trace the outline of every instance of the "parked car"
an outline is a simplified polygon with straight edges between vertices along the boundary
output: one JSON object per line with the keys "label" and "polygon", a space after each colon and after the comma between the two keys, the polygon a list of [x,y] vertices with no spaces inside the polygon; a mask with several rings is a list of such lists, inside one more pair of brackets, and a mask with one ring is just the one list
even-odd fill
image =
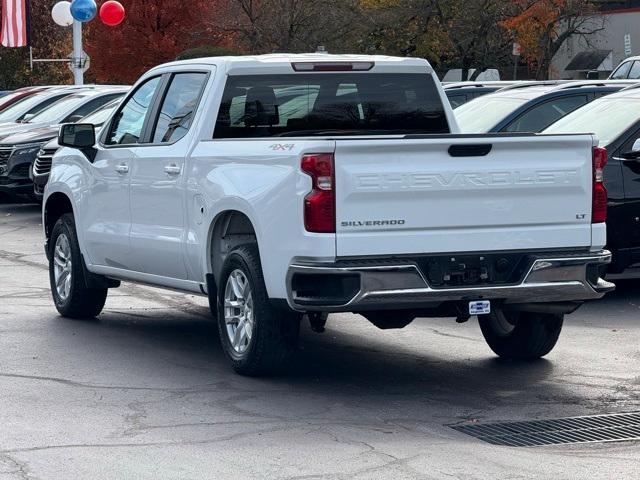
{"label": "parked car", "polygon": [[579,81],[553,85],[533,86],[522,88],[516,85],[482,97],[469,102],[454,111],[462,133],[517,132],[539,132],[567,114],[600,97],[620,90],[635,83],[631,81]]}
{"label": "parked car", "polygon": [[568,115],[543,131],[550,134],[584,132],[593,132],[599,141],[600,146],[606,148],[608,155],[608,161],[604,171],[604,183],[609,194],[607,229],[607,248],[613,252],[613,261],[609,268],[610,273],[620,273],[630,266],[640,262],[640,88],[631,88],[597,100]]}
{"label": "parked car", "polygon": [[328,312],[359,312],[379,328],[402,328],[418,317],[456,316],[461,323],[476,314],[489,346],[503,358],[532,359],[545,355],[556,345],[564,314],[574,311],[584,300],[600,298],[615,286],[599,278],[599,268],[609,262],[610,254],[604,250],[606,198],[599,180],[602,151],[593,148],[593,135],[532,136],[459,135],[453,112],[430,65],[424,60],[370,55],[281,55],[221,57],[171,63],[154,68],[141,78],[96,137],[93,124],[62,125],[58,141],[62,148],[55,154],[44,197],[43,218],[52,294],[57,311],[67,317],[93,317],[102,310],[109,289],[125,279],[207,296],[217,319],[223,349],[236,371],[253,376],[281,366],[293,349],[303,313],[319,331]]}
{"label": "parked car", "polygon": [[41,127],[70,122],[75,122],[101,106],[121,96],[127,91],[128,87],[102,87],[77,90],[65,95],[36,114],[26,116],[18,123],[0,125],[0,144],[6,138],[11,135]]}
{"label": "parked car", "polygon": [[453,109],[457,108],[467,102],[476,98],[496,91],[516,83],[518,82],[500,81],[495,81],[491,82],[459,82],[443,84],[443,87]]}
{"label": "parked car", "polygon": [[640,79],[640,56],[634,56],[626,59],[621,62],[611,74],[608,79],[618,80],[629,79]]}
{"label": "parked car", "polygon": [[51,88],[39,91],[20,100],[0,112],[0,130],[9,127],[13,127],[17,123],[21,123],[31,118],[50,106],[50,105],[80,89],[70,88]]}
{"label": "parked car", "polygon": [[[117,88],[99,89],[78,91],[56,102],[26,123],[18,124],[12,129],[0,129],[0,192],[11,195],[24,194],[33,195],[33,184],[29,177],[31,167],[41,147],[51,139],[52,134],[51,127],[58,125],[63,122],[76,122],[97,108],[109,102],[122,97],[126,91],[126,86]],[[36,195],[33,200],[40,200]]]}
{"label": "parked car", "polygon": [[[51,166],[52,157],[59,148],[57,140],[59,125],[49,127],[45,127],[13,136],[18,137],[25,143],[34,144],[44,142],[31,166],[29,177],[33,183],[33,198],[41,203],[44,192],[44,188],[47,182]],[[121,98],[118,98],[99,108],[82,119],[78,122],[92,124],[99,130],[120,102]]]}
{"label": "parked car", "polygon": [[0,112],[17,102],[21,100],[38,92],[45,90],[48,87],[26,87],[14,91],[9,93],[1,98],[0,99]]}

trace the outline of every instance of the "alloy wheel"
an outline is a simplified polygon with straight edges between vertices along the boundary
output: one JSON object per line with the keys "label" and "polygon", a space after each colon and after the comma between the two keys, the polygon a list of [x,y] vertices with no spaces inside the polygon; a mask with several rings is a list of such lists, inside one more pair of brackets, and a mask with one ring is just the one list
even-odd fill
{"label": "alloy wheel", "polygon": [[227,334],[231,345],[237,354],[242,354],[247,350],[250,344],[254,330],[254,318],[253,297],[251,287],[245,274],[241,270],[237,269],[232,271],[227,280],[224,297],[224,314]]}
{"label": "alloy wheel", "polygon": [[56,240],[54,252],[54,278],[56,291],[59,298],[63,301],[67,299],[70,293],[72,281],[72,259],[70,242],[66,234],[63,233],[58,236]]}

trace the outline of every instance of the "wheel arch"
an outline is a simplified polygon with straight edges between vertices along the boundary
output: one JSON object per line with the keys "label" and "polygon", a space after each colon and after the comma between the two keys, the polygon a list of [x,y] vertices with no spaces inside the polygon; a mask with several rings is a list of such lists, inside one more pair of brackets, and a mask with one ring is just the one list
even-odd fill
{"label": "wheel arch", "polygon": [[215,285],[219,284],[220,275],[224,261],[230,252],[239,245],[250,244],[255,244],[259,252],[259,238],[255,224],[248,213],[239,209],[231,208],[219,212],[210,223],[208,236],[206,257],[207,261],[207,273],[213,276]]}
{"label": "wheel arch", "polygon": [[43,206],[43,227],[47,241],[49,240],[54,226],[58,219],[63,215],[67,213],[74,213],[73,203],[68,195],[62,192],[57,191],[48,196]]}

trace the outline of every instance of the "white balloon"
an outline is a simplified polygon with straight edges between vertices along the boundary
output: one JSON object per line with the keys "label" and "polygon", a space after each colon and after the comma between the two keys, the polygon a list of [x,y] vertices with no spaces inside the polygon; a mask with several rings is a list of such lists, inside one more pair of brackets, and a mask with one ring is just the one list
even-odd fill
{"label": "white balloon", "polygon": [[69,1],[60,1],[54,5],[52,10],[51,15],[55,23],[63,27],[67,27],[73,24],[74,20],[70,10],[71,4]]}

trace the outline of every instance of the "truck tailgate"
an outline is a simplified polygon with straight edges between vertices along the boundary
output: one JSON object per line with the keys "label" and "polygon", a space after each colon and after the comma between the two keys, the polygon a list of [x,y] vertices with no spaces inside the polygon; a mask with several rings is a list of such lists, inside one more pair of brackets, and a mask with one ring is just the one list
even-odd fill
{"label": "truck tailgate", "polygon": [[427,253],[478,252],[530,249],[549,249],[591,246],[592,155],[593,139],[590,135],[553,136],[470,135],[466,136],[442,136],[371,140],[347,139],[337,141],[335,154],[337,242],[338,257]]}

